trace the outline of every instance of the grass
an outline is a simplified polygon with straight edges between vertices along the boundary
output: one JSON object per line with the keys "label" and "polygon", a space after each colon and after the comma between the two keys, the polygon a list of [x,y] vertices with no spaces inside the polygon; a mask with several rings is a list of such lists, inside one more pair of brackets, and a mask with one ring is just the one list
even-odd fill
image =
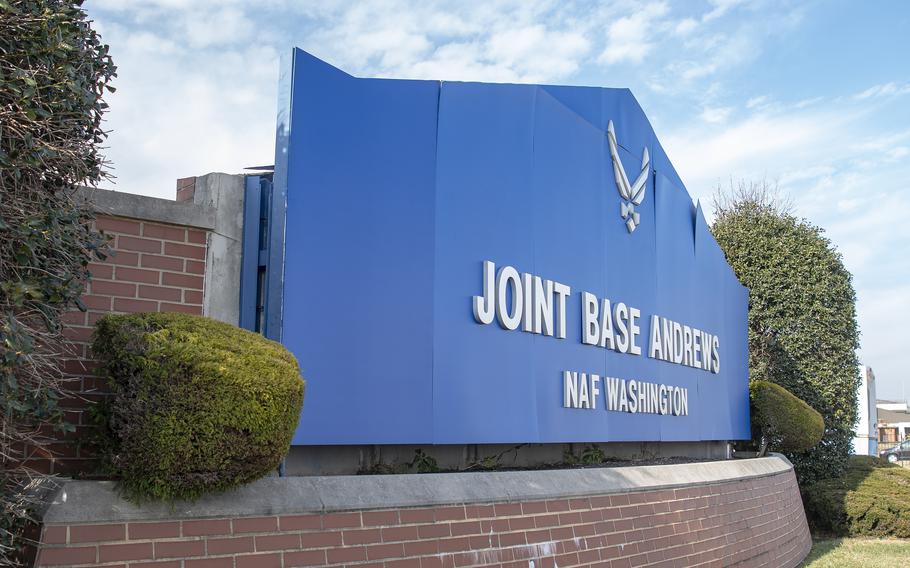
{"label": "grass", "polygon": [[805,568],[890,568],[910,565],[910,540],[886,539],[846,538],[836,539],[814,540],[811,552],[800,567]]}

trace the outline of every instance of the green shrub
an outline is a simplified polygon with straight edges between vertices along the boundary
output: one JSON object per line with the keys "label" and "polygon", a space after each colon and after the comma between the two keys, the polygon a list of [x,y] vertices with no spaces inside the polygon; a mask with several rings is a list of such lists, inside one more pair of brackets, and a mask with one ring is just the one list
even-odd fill
{"label": "green shrub", "polygon": [[865,456],[852,456],[849,460],[845,477],[822,480],[803,489],[803,498],[808,519],[813,530],[844,536],[858,536],[910,538],[910,471],[875,457]]}
{"label": "green shrub", "polygon": [[284,347],[257,334],[197,315],[155,314],[107,315],[97,323],[93,348],[113,389],[109,421],[109,461],[120,478],[125,494],[133,499],[194,499],[207,492],[222,491],[262,477],[276,468],[287,451],[298,420],[305,390],[296,360]]}
{"label": "green shrub", "polygon": [[811,449],[821,441],[824,433],[824,420],[820,414],[803,401],[779,385],[761,380],[755,380],[750,383],[750,395],[752,416],[753,438],[758,441],[763,438],[771,449],[788,452],[802,452]]}
{"label": "green shrub", "polygon": [[825,430],[822,442],[804,452],[784,452],[794,465],[800,485],[821,479],[843,475],[850,453],[857,413],[857,392],[860,382],[856,352],[858,345],[855,300],[852,277],[843,264],[841,256],[820,228],[789,213],[786,206],[775,200],[774,189],[766,184],[743,184],[718,197],[715,204],[716,217],[712,231],[740,282],[750,290],[748,324],[750,378],[764,380],[780,385],[823,415]]}

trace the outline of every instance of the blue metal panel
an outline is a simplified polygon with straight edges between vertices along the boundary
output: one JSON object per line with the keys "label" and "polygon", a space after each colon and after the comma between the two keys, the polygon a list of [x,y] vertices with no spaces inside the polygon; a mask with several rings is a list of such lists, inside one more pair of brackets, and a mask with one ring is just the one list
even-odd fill
{"label": "blue metal panel", "polygon": [[293,443],[356,444],[368,438],[372,443],[431,442],[432,342],[433,245],[436,122],[439,84],[431,81],[359,81],[333,70],[302,52],[296,53],[293,122],[299,126],[291,140],[288,178],[283,343],[296,354],[308,383],[306,409]]}
{"label": "blue metal panel", "polygon": [[256,326],[258,295],[259,255],[261,212],[261,189],[259,176],[247,176],[245,180],[242,251],[241,264],[240,303],[240,327],[250,330],[256,330]]}
{"label": "blue metal panel", "polygon": [[[628,90],[546,86],[356,79],[296,49],[280,118],[269,274],[271,300],[283,293],[282,340],[298,357],[308,385],[306,405],[294,444],[419,444],[741,439],[749,436],[746,341],[747,298],[690,199],[637,102]],[[476,323],[470,299],[481,292],[484,259],[569,285],[564,339]],[[688,416],[605,411],[602,391],[595,410],[563,408],[562,372],[569,370],[688,388]],[[651,314],[661,316],[720,336],[721,374],[648,357]],[[582,290],[640,309],[640,357],[582,343]],[[631,233],[623,218],[605,129],[613,121],[620,160],[633,180],[642,168],[642,149],[651,151],[644,201],[635,206],[640,225]],[[281,244],[284,251],[284,281],[274,263]],[[268,322],[282,322],[270,300]],[[287,207],[286,239],[273,239],[284,232],[284,203]]]}

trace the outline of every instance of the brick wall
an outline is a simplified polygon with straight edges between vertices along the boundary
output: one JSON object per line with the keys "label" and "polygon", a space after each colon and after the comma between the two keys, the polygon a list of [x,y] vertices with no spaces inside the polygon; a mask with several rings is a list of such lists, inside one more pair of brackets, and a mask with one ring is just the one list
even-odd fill
{"label": "brick wall", "polygon": [[90,473],[94,470],[93,456],[84,441],[91,426],[87,411],[90,404],[106,396],[107,390],[103,380],[93,375],[96,365],[92,358],[89,345],[94,323],[107,313],[162,312],[184,312],[202,315],[207,231],[184,226],[102,215],[96,219],[97,228],[110,238],[111,255],[103,262],[91,263],[90,268],[92,278],[82,299],[88,311],[74,311],[65,316],[65,335],[74,342],[73,358],[64,361],[64,370],[75,379],[69,386],[75,393],[73,397],[62,401],[68,421],[76,430],[65,435],[48,432],[56,441],[41,449],[27,448],[25,465],[42,472],[60,474]]}
{"label": "brick wall", "polygon": [[455,568],[481,566],[508,568],[631,567],[711,566],[790,567],[798,565],[811,548],[811,541],[793,471],[789,470],[762,477],[679,488],[555,500],[343,512],[323,514],[167,520],[160,522],[128,522],[108,524],[47,524],[44,529],[38,566],[220,568],[323,566],[358,568]]}

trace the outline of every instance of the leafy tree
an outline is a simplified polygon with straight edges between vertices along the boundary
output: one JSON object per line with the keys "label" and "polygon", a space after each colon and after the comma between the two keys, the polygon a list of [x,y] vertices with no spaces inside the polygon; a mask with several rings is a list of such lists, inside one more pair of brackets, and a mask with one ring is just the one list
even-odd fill
{"label": "leafy tree", "polygon": [[751,380],[764,380],[781,385],[820,413],[824,419],[825,429],[822,442],[810,450],[788,453],[802,484],[842,475],[847,463],[856,415],[856,395],[859,384],[857,356],[858,334],[852,276],[845,268],[841,257],[820,228],[794,216],[787,205],[776,198],[776,189],[765,182],[755,184],[742,183],[726,192],[719,191],[715,203],[714,234],[740,281],[750,289],[749,312],[749,367]]}
{"label": "leafy tree", "polygon": [[103,143],[102,115],[106,107],[102,97],[116,71],[107,50],[78,3],[59,0],[0,0],[0,409],[0,490],[0,565],[23,563],[21,535],[34,502],[34,491],[45,477],[28,469],[28,459],[39,453],[55,432],[73,428],[65,424],[59,403],[68,386],[59,363],[68,353],[61,327],[61,315],[80,305],[79,299],[88,275],[87,265],[93,256],[102,257],[102,237],[91,228],[92,212],[77,198],[78,185],[94,185],[107,175],[98,144]]}

